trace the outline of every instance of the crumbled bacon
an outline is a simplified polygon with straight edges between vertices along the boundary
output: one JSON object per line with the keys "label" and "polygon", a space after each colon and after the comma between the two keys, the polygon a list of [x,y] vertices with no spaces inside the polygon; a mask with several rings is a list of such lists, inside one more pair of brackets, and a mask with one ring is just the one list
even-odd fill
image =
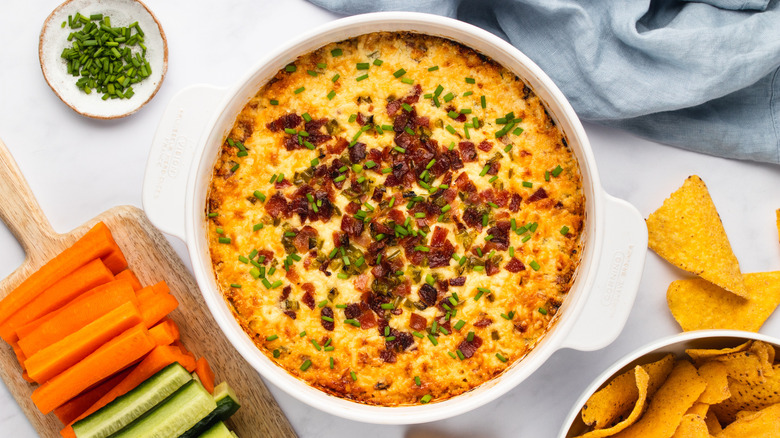
{"label": "crumbled bacon", "polygon": [[509,203],[508,208],[511,212],[515,212],[519,211],[521,202],[522,202],[522,198],[519,194],[515,193],[514,192],[511,196]]}
{"label": "crumbled bacon", "polygon": [[507,250],[509,246],[509,238],[510,222],[505,220],[499,221],[492,227],[487,230],[488,235],[492,235],[492,237],[485,246],[484,251],[488,252],[492,250]]}
{"label": "crumbled bacon", "polygon": [[310,291],[306,291],[303,295],[301,299],[302,302],[308,307],[312,310],[313,310],[316,304],[315,303],[313,295]]}
{"label": "crumbled bacon", "polygon": [[442,155],[444,158],[445,156],[448,161],[450,169],[454,170],[458,170],[464,168],[463,162],[461,158],[460,152],[456,149],[448,150],[444,151]]}
{"label": "crumbled bacon", "polygon": [[492,143],[486,140],[483,140],[478,146],[479,149],[485,152],[489,152],[492,149],[493,145]]}
{"label": "crumbled bacon", "polygon": [[275,192],[268,200],[265,204],[265,210],[272,218],[277,219],[283,217],[289,217],[289,208],[287,200],[280,192]]}
{"label": "crumbled bacon", "polygon": [[392,290],[392,294],[398,296],[406,296],[410,294],[411,290],[411,282],[407,279],[406,279],[398,285]]}
{"label": "crumbled bacon", "polygon": [[397,100],[393,100],[389,102],[388,102],[386,106],[386,111],[388,115],[388,116],[392,117],[401,109],[402,103],[402,102]]}
{"label": "crumbled bacon", "polygon": [[482,328],[486,327],[490,325],[494,322],[492,319],[485,317],[473,323],[474,328],[475,327]]}
{"label": "crumbled bacon", "polygon": [[321,309],[321,316],[320,320],[323,327],[324,328],[329,331],[333,331],[335,327],[334,321],[328,321],[321,317],[327,317],[333,319],[334,315],[333,311],[330,307],[326,306]]}
{"label": "crumbled bacon", "polygon": [[548,195],[544,189],[545,188],[540,188],[535,192],[528,198],[527,198],[526,202],[531,203],[529,202],[534,202],[539,200],[548,198]]}
{"label": "crumbled bacon", "polygon": [[348,147],[349,143],[347,140],[342,137],[338,137],[336,141],[327,145],[327,151],[329,154],[333,154],[337,155],[342,153]]}
{"label": "crumbled bacon", "polygon": [[348,215],[343,215],[341,225],[341,230],[346,233],[351,237],[356,237],[363,233],[364,225],[364,221],[360,220]]}
{"label": "crumbled bacon", "polygon": [[403,103],[412,104],[417,103],[422,92],[422,87],[418,84],[416,84],[408,95],[403,98]]}
{"label": "crumbled bacon", "polygon": [[461,342],[458,346],[458,350],[460,350],[464,357],[467,359],[473,356],[476,351],[483,343],[482,339],[478,336],[474,336],[472,341],[465,340]]}
{"label": "crumbled bacon", "polygon": [[286,129],[292,129],[297,127],[303,120],[300,116],[294,113],[289,113],[280,117],[272,122],[267,124],[266,127],[273,132],[277,132]]}
{"label": "crumbled bacon", "polygon": [[409,326],[414,330],[421,332],[425,330],[427,326],[427,319],[424,317],[416,313],[411,313],[410,318]]}
{"label": "crumbled bacon", "polygon": [[354,164],[360,163],[365,159],[366,155],[366,144],[361,142],[356,142],[353,146],[349,148],[349,155],[350,161]]}
{"label": "crumbled bacon", "polygon": [[461,286],[465,285],[466,277],[462,276],[458,276],[460,277],[453,278],[449,280],[450,287],[451,286]]}
{"label": "crumbled bacon", "polygon": [[472,162],[477,160],[477,154],[474,143],[469,141],[463,141],[458,143],[458,147],[460,151],[463,162]]}
{"label": "crumbled bacon", "polygon": [[516,273],[524,270],[525,268],[524,264],[519,260],[516,258],[512,257],[509,261],[504,267],[507,271],[514,273]]}
{"label": "crumbled bacon", "polygon": [[293,239],[293,244],[298,251],[302,253],[306,252],[316,246],[316,238],[318,234],[317,230],[310,226],[306,225],[299,231]]}
{"label": "crumbled bacon", "polygon": [[287,310],[283,311],[283,313],[292,319],[295,320],[297,316],[295,312],[291,310]]}
{"label": "crumbled bacon", "polygon": [[436,289],[426,283],[421,286],[418,292],[418,294],[422,302],[427,306],[433,306],[436,302],[437,297],[438,293]]}
{"label": "crumbled bacon", "polygon": [[488,260],[485,265],[485,273],[489,276],[491,276],[497,274],[500,270],[497,264],[492,261],[493,260]]}
{"label": "crumbled bacon", "polygon": [[476,207],[472,206],[468,206],[464,211],[462,215],[462,219],[465,224],[470,227],[474,227],[481,231],[482,227],[482,216]]}
{"label": "crumbled bacon", "polygon": [[288,298],[290,294],[292,289],[290,285],[286,285],[282,290],[282,294],[280,296],[279,301],[284,301]]}
{"label": "crumbled bacon", "polygon": [[361,205],[355,202],[351,202],[347,204],[345,208],[345,212],[348,214],[353,215],[360,209]]}
{"label": "crumbled bacon", "polygon": [[379,356],[382,361],[386,363],[396,363],[397,360],[396,355],[392,350],[386,349],[381,351],[380,350]]}
{"label": "crumbled bacon", "polygon": [[386,189],[385,188],[381,186],[376,186],[378,187],[375,187],[371,197],[372,200],[378,203],[380,203],[383,199],[384,194],[386,193]]}

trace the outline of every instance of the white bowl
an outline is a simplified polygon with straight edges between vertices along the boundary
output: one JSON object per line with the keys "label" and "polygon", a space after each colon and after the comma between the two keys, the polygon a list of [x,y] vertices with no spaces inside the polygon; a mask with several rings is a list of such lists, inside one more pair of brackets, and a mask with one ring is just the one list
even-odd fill
{"label": "white bowl", "polygon": [[[167,70],[167,42],[161,26],[150,10],[138,0],[68,0],[56,8],[45,21],[41,33],[39,43],[39,58],[44,78],[58,97],[73,110],[87,117],[102,119],[113,119],[127,116],[137,111],[153,98],[161,86]],[[67,38],[72,29],[67,25],[63,28],[61,24],[68,21],[68,16],[75,16],[76,12],[88,17],[92,14],[101,14],[111,17],[111,26],[126,26],[137,21],[144,33],[144,43],[147,48],[146,57],[152,69],[151,75],[133,86],[134,95],[127,99],[112,99],[102,100],[102,94],[94,91],[90,95],[75,86],[77,78],[67,72],[67,63],[61,56],[64,48],[72,46]]]}
{"label": "white bowl", "polygon": [[[163,231],[183,239],[188,246],[195,276],[210,310],[225,334],[242,356],[270,382],[307,404],[335,415],[358,421],[388,424],[408,424],[432,421],[454,416],[485,404],[510,390],[541,366],[556,350],[569,347],[587,351],[601,348],[612,342],[622,329],[636,294],[646,253],[647,233],[643,218],[634,207],[605,193],[600,184],[591,150],[585,132],[572,108],[555,85],[533,62],[511,45],[486,31],[459,21],[429,14],[392,12],[361,15],[334,21],[294,40],[263,60],[230,91],[202,85],[186,89],[173,98],[158,128],[146,170],[143,198],[144,207],[151,221]],[[586,216],[582,258],[574,283],[555,323],[542,341],[527,357],[511,366],[506,372],[470,391],[442,402],[403,407],[369,406],[329,395],[308,385],[280,368],[260,352],[234,319],[215,282],[206,238],[205,203],[213,165],[220,147],[236,116],[250,98],[279,70],[299,56],[332,42],[376,31],[410,31],[445,37],[457,41],[486,55],[518,74],[546,104],[548,111],[564,132],[580,166],[586,200]]]}
{"label": "white bowl", "polygon": [[669,336],[652,342],[626,355],[599,376],[583,393],[572,408],[559,434],[559,438],[566,438],[578,436],[584,433],[587,429],[581,418],[580,414],[582,407],[591,395],[603,387],[616,376],[638,365],[660,358],[668,353],[672,353],[681,358],[685,357],[685,350],[693,348],[723,348],[734,347],[750,340],[760,340],[773,345],[776,349],[780,349],[780,339],[756,333],[733,330],[700,330]]}

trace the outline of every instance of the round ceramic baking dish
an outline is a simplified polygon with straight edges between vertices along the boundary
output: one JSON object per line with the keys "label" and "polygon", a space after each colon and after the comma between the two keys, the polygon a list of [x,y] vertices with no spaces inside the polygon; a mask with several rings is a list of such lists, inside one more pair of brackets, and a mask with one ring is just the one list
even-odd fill
{"label": "round ceramic baking dish", "polygon": [[776,349],[780,349],[780,339],[773,337],[756,333],[733,330],[702,330],[683,333],[666,337],[652,342],[628,354],[602,373],[583,393],[572,408],[559,434],[559,438],[566,438],[578,436],[584,433],[587,429],[581,418],[580,414],[582,407],[591,395],[603,387],[616,376],[638,365],[659,359],[670,352],[678,357],[684,357],[686,349],[700,348],[713,349],[720,349],[734,347],[750,340],[759,340],[773,345]]}
{"label": "round ceramic baking dish", "polygon": [[[187,244],[195,277],[214,318],[240,354],[267,380],[307,404],[335,415],[358,421],[388,424],[408,424],[432,421],[454,416],[482,405],[509,391],[535,371],[558,349],[596,350],[610,344],[622,329],[633,303],[641,275],[646,252],[647,234],[643,219],[637,210],[629,204],[606,194],[601,186],[588,139],[573,109],[556,86],[532,61],[511,45],[486,31],[456,20],[427,14],[394,12],[359,15],[331,22],[288,43],[263,60],[232,89],[223,89],[206,86],[196,86],[183,90],[173,98],[163,116],[154,139],[146,171],[143,194],[144,208],[151,221],[164,232],[180,238]],[[586,214],[581,260],[569,295],[550,330],[534,350],[499,376],[466,393],[441,402],[417,406],[389,407],[364,405],[329,395],[306,384],[276,365],[258,350],[236,321],[215,282],[206,237],[205,202],[214,163],[220,147],[240,110],[277,71],[300,56],[329,43],[375,31],[410,31],[449,38],[483,53],[513,71],[527,83],[546,104],[548,111],[563,131],[580,167],[586,201]]]}

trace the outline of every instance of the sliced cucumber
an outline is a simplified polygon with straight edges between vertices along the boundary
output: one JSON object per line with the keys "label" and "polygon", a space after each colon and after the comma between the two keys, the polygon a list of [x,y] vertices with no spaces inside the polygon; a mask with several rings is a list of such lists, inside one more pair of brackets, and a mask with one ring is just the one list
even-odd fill
{"label": "sliced cucumber", "polygon": [[79,438],[106,438],[131,423],[175,392],[186,383],[192,380],[190,373],[178,363],[173,363],[160,371],[128,392],[87,417],[73,424],[74,433]]}
{"label": "sliced cucumber", "polygon": [[143,416],[115,434],[110,437],[115,438],[164,438],[177,437],[189,429],[216,408],[216,404],[213,398],[203,387],[200,383],[191,380],[182,387],[174,394]]}
{"label": "sliced cucumber", "polygon": [[227,427],[222,421],[218,421],[202,434],[198,438],[232,438],[231,431]]}
{"label": "sliced cucumber", "polygon": [[194,438],[199,436],[215,423],[221,421],[225,421],[239,409],[240,405],[234,392],[227,382],[222,382],[215,387],[214,392],[214,399],[217,406],[215,410],[210,413],[193,427],[180,436],[180,438]]}

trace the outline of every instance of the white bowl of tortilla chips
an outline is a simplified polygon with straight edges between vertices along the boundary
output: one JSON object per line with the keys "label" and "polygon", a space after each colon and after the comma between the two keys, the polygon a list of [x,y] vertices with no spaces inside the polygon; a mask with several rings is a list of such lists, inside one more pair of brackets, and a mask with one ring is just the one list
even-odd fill
{"label": "white bowl of tortilla chips", "polygon": [[780,364],[775,357],[780,345],[780,339],[756,333],[731,330],[703,330],[679,334],[655,341],[627,355],[607,370],[588,387],[573,407],[558,438],[639,437],[647,438],[664,437],[775,437],[780,429]]}

